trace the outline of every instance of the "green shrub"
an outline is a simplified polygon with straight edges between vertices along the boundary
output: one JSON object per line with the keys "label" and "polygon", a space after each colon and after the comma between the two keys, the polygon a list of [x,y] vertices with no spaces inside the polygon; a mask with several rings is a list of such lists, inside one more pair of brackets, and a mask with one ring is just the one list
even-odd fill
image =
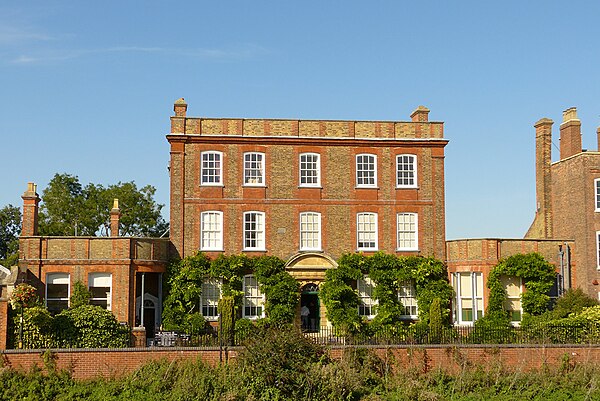
{"label": "green shrub", "polygon": [[513,329],[508,315],[501,311],[488,314],[474,322],[474,327],[467,339],[466,342],[477,344],[507,344],[512,343],[516,340],[514,327]]}
{"label": "green shrub", "polygon": [[584,293],[580,287],[575,289],[569,289],[562,295],[558,298],[551,313],[552,313],[552,318],[564,318],[573,313],[580,313],[585,308],[595,306],[599,304],[598,300],[595,299]]}
{"label": "green shrub", "polygon": [[238,363],[247,381],[250,392],[258,399],[264,399],[265,390],[273,399],[305,399],[310,388],[309,375],[312,365],[319,362],[324,355],[324,349],[314,343],[297,329],[292,326],[284,327],[257,329],[244,343],[245,348],[239,352]]}
{"label": "green shrub", "polygon": [[[53,318],[46,308],[39,306],[23,309],[23,323],[22,332],[23,348],[28,349],[36,349],[56,346],[53,322]],[[20,313],[13,313],[13,331],[11,338],[11,345],[16,348],[19,340],[20,322],[21,317]]]}
{"label": "green shrub", "polygon": [[435,343],[439,343],[442,338],[442,328],[443,330],[441,307],[441,303],[439,298],[435,298],[431,304],[430,311],[429,325],[430,337],[430,342]]}
{"label": "green shrub", "polygon": [[233,297],[229,296],[225,296],[220,299],[218,305],[218,309],[220,316],[220,323],[221,327],[219,330],[219,335],[223,337],[220,342],[221,344],[230,345],[234,344],[234,334],[236,325],[235,316],[235,301]]}
{"label": "green shrub", "polygon": [[89,305],[92,294],[84,284],[80,281],[77,281],[74,283],[72,295],[70,298],[70,308],[75,308],[84,305]]}
{"label": "green shrub", "polygon": [[57,334],[58,344],[62,346],[68,346],[80,348],[120,348],[129,346],[130,332],[128,327],[120,324],[111,312],[98,306],[88,305],[84,305],[63,311],[56,316],[54,322],[54,329]]}

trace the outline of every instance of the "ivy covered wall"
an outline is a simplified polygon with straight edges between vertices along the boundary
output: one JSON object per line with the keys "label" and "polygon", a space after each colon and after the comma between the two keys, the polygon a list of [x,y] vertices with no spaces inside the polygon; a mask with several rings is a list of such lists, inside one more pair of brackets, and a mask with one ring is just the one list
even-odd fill
{"label": "ivy covered wall", "polygon": [[448,275],[445,265],[437,259],[413,256],[403,257],[379,252],[371,256],[367,256],[361,253],[345,254],[338,261],[338,268],[327,270],[325,282],[321,285],[321,297],[326,306],[328,319],[337,328],[350,332],[358,332],[366,327],[368,321],[358,313],[359,298],[354,286],[357,280],[367,276],[375,283],[373,295],[377,302],[375,319],[370,324],[374,327],[388,327],[403,323],[404,309],[398,295],[400,288],[408,282],[413,284],[417,301],[419,321],[429,324],[431,303],[439,297],[442,323],[450,325],[450,307],[454,292],[448,281]]}

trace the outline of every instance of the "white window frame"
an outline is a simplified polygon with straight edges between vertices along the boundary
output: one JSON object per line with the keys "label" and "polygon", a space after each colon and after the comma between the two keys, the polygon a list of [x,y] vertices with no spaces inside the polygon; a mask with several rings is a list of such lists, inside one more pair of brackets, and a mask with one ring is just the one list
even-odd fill
{"label": "white window frame", "polygon": [[[357,250],[372,251],[378,251],[378,214],[373,212],[361,212],[357,214],[357,225],[356,229],[357,243]],[[374,246],[363,246],[367,242],[372,242]],[[366,237],[372,236],[373,241],[368,241]],[[364,221],[365,218],[373,219],[373,221]],[[363,244],[361,247],[361,243]]]}
{"label": "white window frame", "polygon": [[[416,293],[416,285],[414,280],[408,280],[400,283],[399,288],[398,295],[398,299],[402,304],[404,308],[404,312],[400,317],[403,319],[407,319],[414,320],[418,318],[418,307]],[[405,313],[410,310],[412,312],[414,309],[414,313]]]}
{"label": "white window frame", "polygon": [[[300,242],[300,250],[304,251],[309,250],[316,250],[320,251],[322,242],[321,241],[322,234],[321,227],[321,213],[315,212],[301,212],[299,218],[299,224],[300,234],[299,238]],[[304,246],[304,242],[310,242],[314,246]],[[316,222],[316,230],[313,228]],[[312,238],[315,234],[317,238]],[[311,238],[307,237],[311,235]],[[316,241],[316,246],[314,245]]]}
{"label": "white window frame", "polygon": [[[363,278],[357,280],[357,286],[356,288],[359,300],[359,304],[358,309],[359,316],[365,317],[368,319],[373,319],[376,315],[375,309],[378,304],[377,300],[373,296],[373,292],[376,286],[375,282],[367,275],[364,275]],[[364,312],[368,309],[369,314]]]}
{"label": "white window frame", "polygon": [[[397,213],[396,238],[397,239],[396,243],[398,251],[418,251],[419,247],[418,213],[410,212],[403,212]],[[404,244],[406,240],[403,236],[410,234],[411,232],[414,236],[414,240],[409,240],[410,242],[414,241],[414,246],[405,246]],[[414,222],[410,222],[400,221],[405,218],[409,216],[413,217]],[[406,227],[407,224],[414,224],[414,230],[407,230]]]}
{"label": "white window frame", "polygon": [[259,152],[244,152],[243,179],[243,185],[246,186],[265,187],[265,153]]}
{"label": "white window frame", "polygon": [[[70,277],[70,273],[58,272],[54,273],[46,273],[45,292],[45,300],[44,300],[46,308],[48,308],[48,301],[55,301],[62,302],[67,301],[67,309],[70,305],[71,288]],[[67,297],[60,297],[48,298],[48,286],[51,284],[58,284],[62,285],[67,284]]]}
{"label": "white window frame", "polygon": [[[472,326],[479,318],[484,316],[485,312],[483,305],[484,301],[484,289],[483,272],[456,272],[452,274],[452,282],[456,295],[454,312],[455,316],[455,323],[459,325],[468,326]],[[471,309],[472,313],[472,320],[464,320],[462,314],[464,301],[470,301],[472,305]],[[461,277],[468,275],[471,295],[464,295],[465,291],[462,287]],[[479,312],[481,312],[481,316],[477,316]],[[481,309],[477,308],[481,304]]]}
{"label": "white window frame", "polygon": [[[600,231],[596,231],[596,239],[597,253],[596,251],[597,259],[597,269],[600,270]],[[599,294],[599,298],[600,300],[600,296]]]}
{"label": "white window frame", "polygon": [[595,212],[600,212],[600,178],[594,180],[594,191],[595,191],[594,195],[595,201]]}
{"label": "white window frame", "polygon": [[[200,153],[200,186],[223,186],[223,153],[219,151],[204,151]],[[207,175],[207,178],[215,177],[214,181],[209,180],[205,181],[205,170],[208,174],[209,170],[217,172],[211,175]],[[214,156],[213,160],[206,160],[206,163],[213,163],[218,162],[218,166],[210,165],[205,165],[205,156],[207,157],[212,156],[210,155]]]}
{"label": "white window frame", "polygon": [[[200,217],[200,243],[199,249],[203,251],[223,251],[223,212],[219,211],[202,211]],[[217,222],[206,221],[206,218],[209,218],[213,216],[217,217]],[[208,243],[205,247],[205,238]]]}
{"label": "white window frame", "polygon": [[[417,156],[413,154],[400,154],[396,156],[396,188],[417,188]],[[409,164],[412,168],[406,168],[403,166],[408,166]],[[411,181],[413,182],[404,182],[405,180]],[[405,161],[404,158],[408,158]]]}
{"label": "white window frame", "polygon": [[[243,302],[242,317],[250,319],[256,319],[264,317],[265,312],[264,307],[265,299],[264,295],[260,290],[260,286],[256,277],[252,274],[248,274],[243,277]],[[261,309],[259,314],[246,313],[246,308],[259,308]],[[249,288],[248,280],[254,280],[256,284],[255,286],[253,285]],[[255,300],[255,304],[248,302],[250,299]],[[248,291],[253,291],[253,287],[257,290],[248,294]]]}
{"label": "white window frame", "polygon": [[510,303],[514,300],[518,300],[520,307],[518,311],[520,312],[520,320],[513,320],[511,315],[509,315],[510,320],[510,324],[514,326],[519,326],[523,318],[523,305],[522,301],[523,287],[523,278],[516,276],[503,276],[509,279],[515,278],[518,279],[518,284],[519,292],[518,296],[509,296],[506,290],[506,283],[502,282],[502,275],[500,278],[502,284],[506,291],[507,295],[504,306],[506,311],[511,311],[516,309],[509,309],[506,305]]}
{"label": "white window frame", "polygon": [[[249,211],[243,213],[243,250],[260,251],[266,250],[265,239],[266,224],[265,219],[265,213],[257,211]],[[247,241],[255,241],[255,246],[249,246]],[[249,221],[252,217],[254,217],[254,221]],[[249,227],[249,225],[254,225],[254,227]]]}
{"label": "white window frame", "polygon": [[[200,312],[204,317],[208,321],[217,321],[219,317],[217,307],[218,309],[218,303],[221,297],[222,293],[222,281],[217,279],[210,279],[202,282],[202,292],[200,298]],[[208,312],[209,308],[214,310],[215,314],[205,314],[204,312],[205,306]],[[208,292],[209,286],[217,290],[210,293],[210,296],[204,295]],[[215,292],[219,292],[215,298]]]}
{"label": "white window frame", "polygon": [[[320,187],[321,183],[321,175],[320,154],[316,153],[301,153],[299,156],[299,187]],[[303,171],[309,172],[310,171],[314,171],[316,177],[314,178],[315,182],[303,182],[303,179],[307,179],[309,178],[307,174],[303,175]],[[302,160],[307,157],[316,157],[316,162],[315,160],[307,161]],[[315,164],[315,168],[305,168],[307,163]]]}
{"label": "white window frame", "polygon": [[[377,155],[366,153],[356,155],[356,188],[373,188],[377,187]],[[364,162],[365,157],[369,158],[373,158],[372,162],[373,166],[372,170],[364,168],[365,166],[370,165],[371,161]],[[362,180],[369,180],[372,178],[373,182],[369,183],[360,182],[362,178]],[[364,176],[366,173],[367,177]],[[372,172],[372,177],[370,176]]]}
{"label": "white window frame", "polygon": [[[91,304],[94,304],[94,301],[106,301],[106,309],[110,311],[112,308],[112,274],[110,273],[98,272],[100,273],[88,273],[88,290],[92,293]],[[105,297],[94,297],[92,288],[107,288],[109,289]],[[101,284],[103,280],[105,284],[109,285],[92,285],[95,284]],[[101,283],[97,283],[98,280]]]}

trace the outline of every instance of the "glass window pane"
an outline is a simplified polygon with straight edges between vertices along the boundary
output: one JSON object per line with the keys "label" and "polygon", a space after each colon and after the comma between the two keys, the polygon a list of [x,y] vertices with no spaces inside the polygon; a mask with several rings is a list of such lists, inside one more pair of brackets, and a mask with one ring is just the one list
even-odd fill
{"label": "glass window pane", "polygon": [[48,284],[47,287],[47,297],[50,298],[68,298],[69,296],[69,285],[67,284]]}
{"label": "glass window pane", "polygon": [[464,297],[470,297],[473,295],[472,290],[472,278],[471,274],[461,274],[460,277],[460,286],[461,296]]}

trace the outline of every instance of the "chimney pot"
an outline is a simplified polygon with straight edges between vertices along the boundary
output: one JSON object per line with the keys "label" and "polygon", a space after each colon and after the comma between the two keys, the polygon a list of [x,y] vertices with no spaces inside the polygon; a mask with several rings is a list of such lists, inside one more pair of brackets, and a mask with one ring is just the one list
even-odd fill
{"label": "chimney pot", "polygon": [[560,126],[560,158],[561,160],[572,156],[582,152],[581,123],[577,116],[577,111],[574,106],[563,111],[563,121]]}
{"label": "chimney pot", "polygon": [[572,107],[563,111],[563,123],[572,120],[578,120],[577,111],[576,107]]}

